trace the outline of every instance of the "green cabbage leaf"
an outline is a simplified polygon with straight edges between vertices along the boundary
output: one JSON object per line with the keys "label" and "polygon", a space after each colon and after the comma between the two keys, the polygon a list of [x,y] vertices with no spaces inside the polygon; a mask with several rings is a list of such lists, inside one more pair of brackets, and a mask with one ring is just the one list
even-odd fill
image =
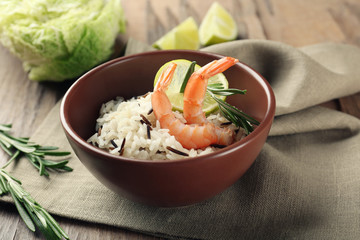
{"label": "green cabbage leaf", "polygon": [[120,0],[5,0],[0,0],[0,42],[23,62],[24,70],[29,73],[29,79],[37,81],[62,81],[76,78],[93,67],[107,60],[113,52],[115,40],[118,34],[125,31],[125,18]]}

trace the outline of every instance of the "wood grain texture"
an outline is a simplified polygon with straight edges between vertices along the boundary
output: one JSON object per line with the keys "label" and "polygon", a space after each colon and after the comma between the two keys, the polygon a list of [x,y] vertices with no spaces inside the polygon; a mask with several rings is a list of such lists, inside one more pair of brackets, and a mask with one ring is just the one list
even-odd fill
{"label": "wood grain texture", "polygon": [[[360,46],[360,1],[356,0],[247,0],[222,0],[221,4],[233,15],[239,27],[239,39],[266,39],[280,41],[298,47],[310,44],[325,42],[331,42],[346,43]],[[21,62],[0,45],[0,123],[13,123],[13,133],[17,136],[31,136],[44,118],[69,86],[71,82],[59,84],[51,83],[40,83],[29,81],[26,74],[22,69]],[[130,37],[151,44],[172,28],[191,15],[199,25],[213,0],[138,0],[134,1],[123,0],[123,5],[127,21],[127,32],[122,38]],[[156,237],[117,228],[96,224],[87,223],[70,219],[54,216],[59,223],[72,239],[162,239]],[[30,232],[17,214],[15,207],[11,204],[0,202],[0,239],[43,239],[40,234]],[[346,112],[360,118],[360,93],[321,104],[324,106]],[[0,164],[4,163],[9,158],[0,150]],[[37,177],[36,172],[33,177]]]}

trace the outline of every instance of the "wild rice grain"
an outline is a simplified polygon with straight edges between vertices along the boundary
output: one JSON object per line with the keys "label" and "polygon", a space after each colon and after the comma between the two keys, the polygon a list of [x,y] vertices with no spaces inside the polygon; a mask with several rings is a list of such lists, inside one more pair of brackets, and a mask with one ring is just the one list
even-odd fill
{"label": "wild rice grain", "polygon": [[230,122],[224,122],[219,125],[224,126],[230,125],[233,123],[229,121]]}
{"label": "wild rice grain", "polygon": [[147,135],[148,139],[151,139],[151,135],[150,131],[152,130],[150,126],[148,124],[147,127]]}
{"label": "wild rice grain", "polygon": [[212,144],[211,147],[220,148],[225,148],[226,146],[227,145],[216,144]]}
{"label": "wild rice grain", "polygon": [[125,143],[126,142],[126,138],[123,139],[119,152],[121,157],[123,155]]}
{"label": "wild rice grain", "polygon": [[190,156],[188,154],[173,148],[169,146],[165,147],[170,151],[171,151],[177,154],[184,156]]}
{"label": "wild rice grain", "polygon": [[109,141],[111,142],[111,143],[114,147],[115,148],[119,147],[118,146],[115,142],[114,140]]}
{"label": "wild rice grain", "polygon": [[147,125],[151,126],[151,124],[149,120],[142,114],[140,114],[140,115],[142,119]]}
{"label": "wild rice grain", "polygon": [[148,92],[146,93],[140,97],[145,98],[150,94],[150,93],[151,92]]}

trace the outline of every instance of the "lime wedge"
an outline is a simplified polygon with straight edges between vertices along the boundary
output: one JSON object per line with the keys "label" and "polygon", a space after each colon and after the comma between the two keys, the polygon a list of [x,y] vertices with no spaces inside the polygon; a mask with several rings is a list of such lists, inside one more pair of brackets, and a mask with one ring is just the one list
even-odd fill
{"label": "lime wedge", "polygon": [[198,27],[195,21],[191,16],[183,22],[177,26],[167,33],[153,44],[153,47],[163,50],[176,49],[198,50],[200,44],[199,39]]}
{"label": "lime wedge", "polygon": [[[161,66],[156,75],[154,81],[154,87],[156,83],[162,72],[167,66],[171,62],[178,64],[176,69],[171,83],[166,93],[169,99],[173,106],[173,110],[176,110],[182,112],[183,110],[183,93],[179,93],[186,73],[188,69],[192,62],[188,60],[184,59],[177,59],[166,63],[162,66]],[[214,112],[218,109],[218,105],[216,101],[206,92],[205,98],[203,104],[203,111],[207,114]],[[224,89],[228,89],[228,82],[224,74],[221,73],[214,76],[209,79],[208,84],[221,83]],[[216,96],[225,101],[226,96]],[[195,71],[201,67],[198,65],[195,66]]]}
{"label": "lime wedge", "polygon": [[199,28],[199,35],[200,43],[205,46],[230,41],[236,39],[238,34],[238,30],[235,22],[232,16],[218,3],[214,2],[209,9],[206,14]]}

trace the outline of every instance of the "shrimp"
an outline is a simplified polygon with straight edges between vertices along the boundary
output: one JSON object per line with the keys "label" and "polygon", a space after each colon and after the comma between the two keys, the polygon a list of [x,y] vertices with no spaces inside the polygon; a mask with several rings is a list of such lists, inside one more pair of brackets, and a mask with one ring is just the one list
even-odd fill
{"label": "shrimp", "polygon": [[192,148],[196,149],[200,148],[204,148],[212,144],[228,145],[233,142],[233,135],[230,130],[226,131],[223,129],[216,126],[212,123],[208,122],[202,125],[196,124],[191,124],[184,123],[177,118],[175,116],[172,110],[172,105],[165,92],[170,84],[175,70],[177,66],[175,63],[171,63],[163,72],[154,88],[151,98],[152,107],[156,118],[160,123],[161,128],[169,129],[169,133],[174,136],[176,140],[180,142],[184,148],[190,149]]}
{"label": "shrimp", "polygon": [[188,123],[193,124],[202,124],[207,122],[206,116],[202,109],[205,95],[208,83],[208,79],[213,76],[226,70],[238,62],[238,59],[233,58],[229,57],[224,57],[219,60],[215,60],[209,63],[193,73],[189,79],[184,92],[184,104],[183,111],[184,117]]}

